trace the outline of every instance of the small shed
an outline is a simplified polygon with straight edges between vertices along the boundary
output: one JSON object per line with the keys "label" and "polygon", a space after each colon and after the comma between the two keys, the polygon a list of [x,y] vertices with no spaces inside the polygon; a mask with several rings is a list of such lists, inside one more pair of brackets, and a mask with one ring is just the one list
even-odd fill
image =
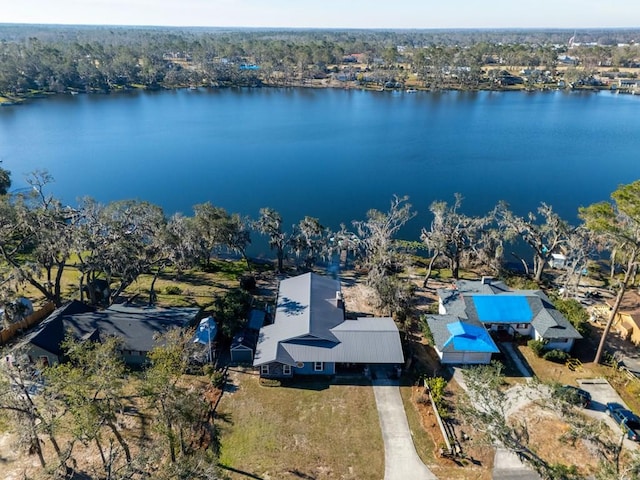
{"label": "small shed", "polygon": [[561,254],[553,253],[550,258],[548,262],[550,267],[559,269],[560,268],[565,268],[567,264],[567,258],[565,255]]}
{"label": "small shed", "polygon": [[253,362],[254,351],[257,343],[257,335],[255,331],[246,330],[234,336],[230,349],[231,363],[236,364],[252,364]]}

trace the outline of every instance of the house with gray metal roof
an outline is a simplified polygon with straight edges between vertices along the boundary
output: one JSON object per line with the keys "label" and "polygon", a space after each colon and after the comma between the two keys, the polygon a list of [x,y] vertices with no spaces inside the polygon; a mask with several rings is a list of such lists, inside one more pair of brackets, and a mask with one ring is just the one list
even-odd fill
{"label": "house with gray metal roof", "polygon": [[339,280],[312,273],[308,273],[283,280],[280,285],[273,323],[262,327],[259,332],[253,365],[259,369],[262,377],[291,377],[295,375],[334,375],[342,370],[379,365],[401,366],[404,362],[399,332],[392,318],[369,318],[347,319]]}
{"label": "house with gray metal roof", "polygon": [[[458,280],[452,287],[438,290],[439,304],[439,315],[428,316],[427,321],[433,335],[436,350],[443,363],[490,363],[491,354],[498,351],[489,334],[499,337],[511,337],[517,334],[533,338],[545,342],[546,348],[570,351],[576,339],[583,338],[571,324],[553,305],[547,296],[541,290],[511,290],[503,282],[484,277],[481,281]],[[484,328],[488,335],[483,336],[477,327]]]}
{"label": "house with gray metal roof", "polygon": [[74,300],[54,311],[15,347],[15,354],[33,362],[52,364],[60,362],[64,354],[61,345],[67,335],[71,334],[75,339],[97,341],[108,336],[118,337],[121,341],[121,351],[123,360],[130,366],[139,366],[145,362],[147,354],[155,345],[157,335],[162,334],[173,328],[191,326],[195,321],[200,308],[168,308],[137,306],[130,304],[115,304],[105,309],[100,310]]}

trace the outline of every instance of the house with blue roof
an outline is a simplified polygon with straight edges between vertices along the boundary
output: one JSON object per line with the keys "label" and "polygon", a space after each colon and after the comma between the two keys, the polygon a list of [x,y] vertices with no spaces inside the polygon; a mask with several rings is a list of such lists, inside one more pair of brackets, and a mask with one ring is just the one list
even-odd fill
{"label": "house with blue roof", "polygon": [[439,314],[427,316],[427,321],[434,338],[435,348],[442,363],[465,364],[483,364],[491,362],[491,354],[499,351],[492,338],[510,338],[517,334],[545,342],[546,348],[570,351],[575,341],[582,337],[571,324],[553,305],[547,296],[541,290],[511,290],[502,282],[487,278],[477,281],[459,280],[452,287],[438,290],[439,304]]}
{"label": "house with blue roof", "polygon": [[280,284],[273,323],[263,326],[259,332],[253,363],[263,377],[287,378],[296,375],[333,375],[342,371],[363,370],[367,367],[384,366],[403,366],[404,358],[398,329],[391,317],[347,319],[339,281],[333,278],[312,273],[308,273],[283,280]]}

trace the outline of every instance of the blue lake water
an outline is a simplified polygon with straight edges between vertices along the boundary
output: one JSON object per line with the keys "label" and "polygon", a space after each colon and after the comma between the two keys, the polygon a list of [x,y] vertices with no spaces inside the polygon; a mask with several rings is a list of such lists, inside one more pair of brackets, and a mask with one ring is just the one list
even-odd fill
{"label": "blue lake water", "polygon": [[260,207],[269,206],[281,212],[286,224],[294,224],[305,215],[317,217],[330,228],[364,218],[369,208],[386,209],[393,194],[407,195],[419,214],[403,232],[403,237],[416,240],[421,226],[429,224],[428,205],[435,200],[452,201],[455,191],[464,195],[463,212],[482,215],[503,199],[520,215],[535,210],[542,201],[552,205],[563,216],[575,224],[578,207],[606,199],[618,185],[640,179],[640,97],[599,93],[555,92],[399,93],[320,89],[229,89],[221,90],[184,90],[100,96],[60,96],[0,109],[0,160],[12,173],[15,188],[25,187],[24,175],[37,169],[47,169],[55,179],[51,192],[71,204],[84,195],[103,202],[134,197],[161,205],[168,214],[179,211],[190,215],[192,205],[206,201],[255,218]]}

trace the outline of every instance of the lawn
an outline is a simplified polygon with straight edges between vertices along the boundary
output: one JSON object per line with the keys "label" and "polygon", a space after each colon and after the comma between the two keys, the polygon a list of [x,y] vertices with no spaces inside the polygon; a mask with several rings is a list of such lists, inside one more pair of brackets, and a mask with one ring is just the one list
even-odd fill
{"label": "lawn", "polygon": [[269,479],[304,478],[323,479],[327,478],[354,479],[382,479],[384,475],[384,449],[373,391],[369,385],[335,385],[326,381],[300,382],[287,386],[269,387],[260,385],[258,376],[251,372],[231,371],[231,390],[225,393],[218,408],[218,424],[222,432],[220,463],[232,479],[260,478]]}

